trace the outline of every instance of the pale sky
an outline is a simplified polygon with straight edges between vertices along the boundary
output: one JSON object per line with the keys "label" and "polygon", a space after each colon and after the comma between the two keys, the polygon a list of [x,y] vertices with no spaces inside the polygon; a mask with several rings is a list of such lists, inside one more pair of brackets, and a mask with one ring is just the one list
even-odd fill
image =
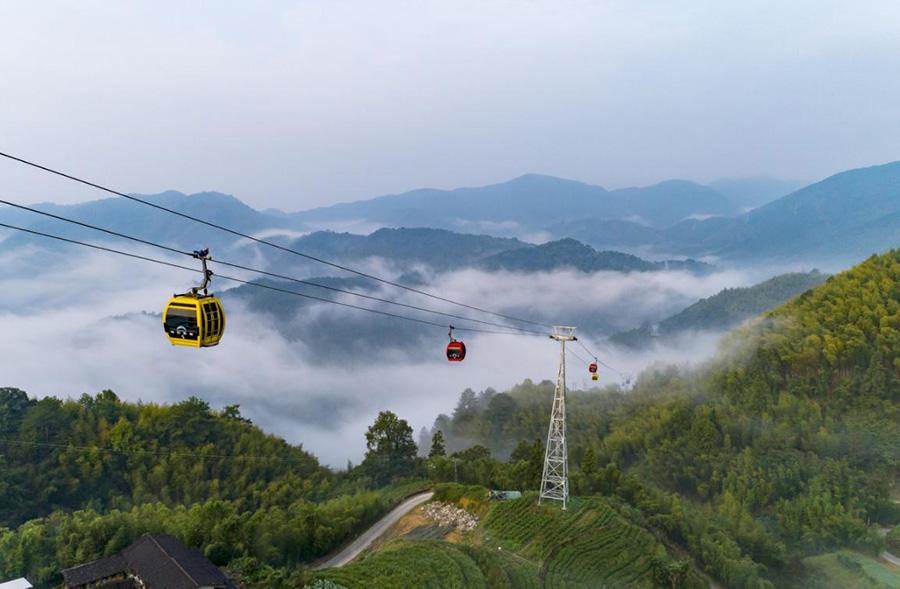
{"label": "pale sky", "polygon": [[[900,2],[809,0],[788,2],[520,0],[353,0],[59,1],[5,0],[0,4],[0,149],[129,192],[220,190],[259,208],[301,209],[423,187],[449,188],[489,184],[530,172],[556,175],[614,188],[682,177],[704,182],[723,177],[762,175],[815,180],[845,169],[900,160]],[[92,200],[102,195],[0,160],[0,193],[23,202]]]}

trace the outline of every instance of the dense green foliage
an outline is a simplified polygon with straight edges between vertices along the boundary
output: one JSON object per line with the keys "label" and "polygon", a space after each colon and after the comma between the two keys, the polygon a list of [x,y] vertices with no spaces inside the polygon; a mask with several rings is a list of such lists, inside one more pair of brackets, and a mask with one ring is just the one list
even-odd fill
{"label": "dense green foliage", "polygon": [[[371,468],[359,467],[352,472],[336,473],[320,466],[310,454],[260,430],[240,415],[238,406],[230,406],[217,413],[196,397],[171,406],[123,403],[110,391],[65,402],[51,397],[35,401],[18,389],[0,389],[0,554],[0,577],[26,576],[41,587],[59,583],[59,570],[119,552],[145,532],[169,533],[204,551],[217,565],[234,561],[255,568],[277,567],[287,579],[304,563],[325,555],[407,495],[422,488],[420,483],[385,486],[397,468],[396,463],[375,461]],[[404,422],[389,414],[383,417],[405,436],[405,474],[411,474],[417,464],[408,457],[411,431],[403,430]],[[380,491],[369,491],[377,477]]]}
{"label": "dense green foliage", "polygon": [[[645,372],[627,395],[614,386],[599,393],[571,392],[568,402],[571,487],[576,496],[568,512],[536,506],[530,498],[493,505],[474,546],[405,539],[351,567],[311,575],[350,587],[432,580],[435,586],[517,586],[532,583],[569,587],[601,577],[614,584],[677,585],[696,581],[680,550],[727,587],[757,589],[857,571],[875,583],[884,583],[879,568],[846,555],[811,561],[810,556],[844,547],[875,553],[885,544],[875,529],[900,522],[900,508],[890,497],[900,465],[900,252],[870,259],[724,337],[718,355],[695,374],[664,366]],[[5,440],[0,470],[0,516],[8,527],[42,514],[46,517],[0,532],[0,573],[33,575],[42,583],[53,582],[53,562],[72,563],[115,552],[143,531],[168,531],[203,549],[214,561],[254,569],[258,585],[285,587],[312,579],[297,566],[330,550],[404,493],[396,490],[390,498],[364,490],[402,474],[425,473],[435,482],[457,481],[494,489],[535,490],[539,484],[553,384],[525,382],[506,393],[464,391],[452,416],[440,416],[424,439],[433,443],[440,430],[445,450],[425,460],[413,457],[412,429],[394,414],[383,412],[369,431],[369,461],[347,473],[331,473],[302,450],[258,431],[233,406],[217,413],[196,398],[168,407],[121,403],[110,391],[76,401],[32,400],[16,389],[0,389],[0,439]],[[469,505],[485,489],[439,486],[439,496]],[[537,581],[527,566],[510,568],[510,548],[535,566]],[[893,532],[887,544],[899,544]]]}
{"label": "dense green foliage", "polygon": [[[574,492],[615,494],[634,509],[632,520],[645,522],[689,550],[705,569],[731,587],[758,587],[770,570],[774,573],[811,553],[843,546],[876,552],[882,543],[873,526],[900,523],[900,510],[888,494],[900,467],[900,361],[900,254],[895,252],[866,261],[725,337],[719,355],[697,374],[682,374],[675,366],[647,371],[626,396],[614,387],[598,394],[572,392],[569,399],[569,438]],[[465,395],[453,417],[439,417],[434,426],[444,432],[450,450],[475,442],[506,454],[513,443],[542,436],[551,400],[552,383],[524,383],[509,392],[503,413],[488,411],[498,392]],[[498,467],[485,465],[474,476],[495,472]],[[498,468],[505,473],[515,468],[508,464]],[[457,464],[458,472],[471,472]]]}
{"label": "dense green foliage", "polygon": [[417,447],[412,437],[413,431],[406,420],[400,419],[391,411],[380,411],[373,425],[368,428],[365,434],[367,451],[361,467],[372,479],[376,486],[381,487],[397,477],[409,477],[415,472]]}
{"label": "dense green foliage", "polygon": [[728,288],[707,299],[702,299],[679,313],[656,324],[656,333],[649,322],[636,329],[616,334],[610,338],[613,343],[635,348],[645,348],[655,341],[670,342],[679,336],[692,331],[722,331],[736,327],[746,320],[784,303],[796,296],[824,282],[828,276],[816,271],[804,273],[793,273],[777,276],[754,286],[743,288]]}
{"label": "dense green foliage", "polygon": [[18,389],[0,389],[0,437],[3,450],[0,475],[0,526],[14,526],[57,509],[93,508],[101,511],[111,508],[130,510],[131,506],[161,502],[167,505],[185,505],[213,500],[237,501],[246,510],[271,506],[286,506],[300,498],[315,499],[329,497],[339,481],[311,455],[275,436],[267,435],[241,417],[236,405],[214,413],[206,403],[195,398],[170,406],[122,403],[112,391],[65,401],[50,397],[34,400]]}
{"label": "dense green foliage", "polygon": [[384,511],[385,503],[378,492],[362,492],[319,503],[298,500],[284,507],[274,506],[243,512],[235,502],[213,501],[190,506],[168,507],[162,504],[145,504],[127,511],[112,510],[104,515],[89,509],[69,514],[58,510],[48,517],[26,522],[14,532],[0,528],[0,577],[26,575],[34,584],[51,585],[59,582],[59,570],[118,553],[145,533],[164,533],[176,536],[188,545],[200,548],[215,564],[224,565],[237,558],[251,558],[259,564],[296,569],[300,564],[329,553],[360,527],[370,523]]}

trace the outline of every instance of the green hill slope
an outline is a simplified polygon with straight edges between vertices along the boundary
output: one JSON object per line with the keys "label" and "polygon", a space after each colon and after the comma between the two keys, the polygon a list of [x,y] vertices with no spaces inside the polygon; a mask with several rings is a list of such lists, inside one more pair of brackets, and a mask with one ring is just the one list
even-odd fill
{"label": "green hill slope", "polygon": [[[900,524],[900,509],[890,493],[900,478],[900,344],[900,251],[869,259],[725,336],[717,357],[695,373],[661,366],[642,374],[627,395],[613,388],[601,394],[572,392],[567,402],[569,455],[574,466],[573,489],[584,494],[600,492],[621,497],[657,531],[686,548],[708,572],[730,587],[758,587],[761,579],[777,579],[778,586],[805,587],[802,559],[826,551],[850,547],[875,556],[884,544],[878,528]],[[445,433],[450,449],[463,440],[497,448],[544,437],[553,383],[523,383],[508,394],[487,392],[434,424]],[[512,459],[527,456],[518,446]],[[459,472],[473,472],[463,463]]]}
{"label": "green hill slope", "polygon": [[239,559],[296,570],[303,564],[328,553],[416,488],[368,490],[366,486],[321,466],[311,454],[261,430],[242,417],[236,405],[215,411],[196,397],[172,406],[122,402],[110,391],[66,401],[48,397],[36,401],[18,389],[0,388],[0,578],[26,577],[39,588],[60,586],[60,570],[117,553],[146,532],[169,533],[204,552],[218,565]]}
{"label": "green hill slope", "polygon": [[656,342],[670,342],[686,332],[697,331],[722,331],[733,328],[750,318],[784,303],[790,299],[824,282],[828,276],[817,271],[805,273],[792,273],[778,276],[751,287],[726,289],[711,297],[699,301],[681,312],[658,323],[654,332],[653,326],[647,323],[636,329],[616,334],[609,339],[614,343],[634,348],[645,348]]}
{"label": "green hill slope", "polygon": [[[413,532],[362,560],[340,569],[325,570],[315,575],[349,588],[410,586],[486,588],[521,588],[538,587],[579,589],[607,587],[705,587],[700,578],[691,568],[690,561],[672,557],[669,550],[652,533],[632,523],[605,498],[595,497],[574,500],[564,512],[556,505],[538,505],[536,494],[530,494],[520,499],[488,503],[466,500],[465,505],[483,514],[482,523],[476,530],[451,541],[415,541]],[[454,493],[459,488],[443,486],[443,491]],[[486,495],[487,489],[480,489],[480,495]]]}

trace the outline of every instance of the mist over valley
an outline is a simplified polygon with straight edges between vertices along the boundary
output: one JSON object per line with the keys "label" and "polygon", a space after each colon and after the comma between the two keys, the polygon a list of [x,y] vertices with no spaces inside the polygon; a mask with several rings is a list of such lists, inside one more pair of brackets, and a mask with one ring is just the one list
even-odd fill
{"label": "mist over valley", "polygon": [[41,3],[9,0],[0,9],[0,381],[0,589],[779,589],[900,587],[900,128],[895,124],[900,65],[900,4],[871,0],[848,3],[677,3],[563,0],[160,2]]}
{"label": "mist over valley", "polygon": [[[2,324],[9,333],[23,334],[5,343],[6,381],[35,395],[76,396],[109,388],[129,400],[172,402],[196,394],[218,407],[238,403],[255,423],[309,449],[333,467],[361,459],[364,448],[361,432],[380,409],[396,410],[418,428],[431,426],[436,415],[450,411],[462,389],[505,389],[528,378],[536,382],[555,378],[554,349],[547,337],[466,333],[464,327],[498,330],[463,318],[496,319],[501,326],[530,327],[432,300],[207,227],[126,200],[108,199],[77,205],[40,205],[38,209],[185,251],[212,245],[214,272],[276,287],[272,291],[213,277],[213,287],[225,303],[229,323],[223,345],[200,353],[172,348],[163,340],[160,315],[165,298],[194,284],[198,277],[188,272],[148,264],[8,230],[4,231]],[[173,192],[147,197],[154,203],[248,233],[298,251],[477,307],[543,323],[577,325],[579,338],[618,372],[602,372],[596,385],[619,383],[658,362],[699,366],[713,353],[717,336],[741,321],[790,298],[786,294],[745,309],[728,322],[687,324],[647,347],[649,328],[697,303],[728,288],[747,287],[792,269],[833,268],[834,260],[791,247],[779,252],[780,265],[747,265],[739,258],[707,257],[712,263],[683,258],[646,259],[612,250],[597,250],[564,234],[585,238],[590,226],[584,204],[593,198],[609,218],[597,224],[598,231],[614,223],[663,235],[666,228],[639,224],[635,211],[661,197],[679,203],[678,214],[668,213],[669,221],[715,211],[737,213],[731,201],[710,189],[687,183],[664,183],[651,189],[613,192],[545,177],[525,176],[477,196],[486,213],[468,221],[501,222],[505,211],[527,230],[553,232],[561,239],[534,244],[515,238],[453,232],[439,227],[391,229],[388,222],[410,216],[378,216],[384,201],[401,200],[409,210],[429,210],[436,194],[427,191],[297,215],[258,213],[232,197],[211,193],[187,196]],[[0,210],[0,221],[77,240],[100,243],[185,265],[184,259],[81,227],[8,207]],[[471,352],[463,366],[449,366],[442,358],[448,330],[291,295],[284,290],[455,326]],[[337,289],[461,316],[456,319],[215,264],[218,259]],[[315,230],[314,222],[333,221],[341,214],[346,221],[387,222],[387,226],[366,235]],[[546,192],[562,186],[573,188],[571,207],[553,205],[559,216],[550,218],[529,203],[548,203]],[[581,361],[570,357],[570,385],[589,390],[592,385]],[[636,353],[618,333],[644,329],[643,351]],[[716,220],[675,222],[670,231],[678,232],[682,223],[726,223],[732,218],[717,215]],[[803,191],[768,204],[773,210],[802,197]],[[634,240],[622,250],[653,246],[653,240]],[[617,243],[628,242],[628,234],[609,232]],[[703,197],[678,200],[688,189]],[[618,198],[619,208],[603,205]],[[865,186],[864,170],[856,184]]]}

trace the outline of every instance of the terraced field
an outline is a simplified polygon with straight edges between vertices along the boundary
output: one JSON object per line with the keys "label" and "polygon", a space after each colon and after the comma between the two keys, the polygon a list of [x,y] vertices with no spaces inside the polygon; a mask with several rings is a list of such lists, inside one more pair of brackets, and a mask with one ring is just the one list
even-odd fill
{"label": "terraced field", "polygon": [[319,571],[315,577],[329,580],[349,588],[431,587],[435,588],[562,589],[666,587],[705,588],[705,584],[685,565],[685,572],[678,580],[659,576],[672,560],[665,547],[648,531],[629,522],[601,496],[571,501],[569,510],[561,511],[557,505],[538,505],[533,493],[520,499],[500,502],[476,502],[485,517],[479,528],[453,542],[439,540],[448,530],[433,524],[419,525],[359,562],[340,568]]}
{"label": "terraced field", "polygon": [[342,568],[323,570],[316,574],[316,578],[329,580],[349,588],[394,589],[404,587],[425,587],[439,589],[497,589],[540,588],[542,585],[534,569],[522,566],[509,557],[480,547],[445,542],[397,540],[386,549],[371,555],[361,562],[351,564]]}
{"label": "terraced field", "polygon": [[[493,508],[484,526],[485,543],[513,551],[540,564],[544,586],[549,588],[626,587],[655,587],[652,557],[667,559],[666,550],[648,531],[626,522],[603,498],[584,499],[572,503],[569,511],[564,513],[554,506],[539,506],[532,496],[499,504]],[[697,579],[687,579],[690,584]]]}

